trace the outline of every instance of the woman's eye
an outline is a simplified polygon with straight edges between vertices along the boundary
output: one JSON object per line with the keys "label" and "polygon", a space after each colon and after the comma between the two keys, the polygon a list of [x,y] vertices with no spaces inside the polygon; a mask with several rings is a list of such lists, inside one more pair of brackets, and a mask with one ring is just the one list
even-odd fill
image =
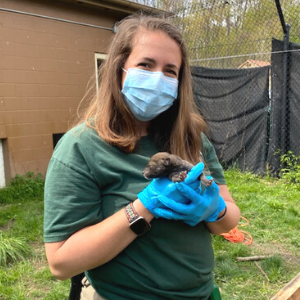
{"label": "woman's eye", "polygon": [[166,76],[170,77],[174,77],[177,78],[177,72],[173,70],[167,70],[164,72]]}
{"label": "woman's eye", "polygon": [[150,68],[150,65],[147,63],[139,63],[138,65],[139,67]]}

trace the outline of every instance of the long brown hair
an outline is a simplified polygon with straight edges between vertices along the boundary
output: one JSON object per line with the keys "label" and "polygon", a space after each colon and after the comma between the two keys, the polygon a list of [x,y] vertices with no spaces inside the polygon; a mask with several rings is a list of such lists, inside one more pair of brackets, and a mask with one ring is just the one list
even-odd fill
{"label": "long brown hair", "polygon": [[139,13],[126,18],[119,23],[117,32],[110,46],[107,59],[103,64],[101,68],[100,86],[97,94],[93,99],[86,111],[81,121],[85,121],[88,125],[96,130],[101,138],[108,143],[117,147],[127,153],[133,152],[138,144],[140,137],[137,125],[136,120],[126,105],[121,93],[122,85],[122,68],[131,52],[133,47],[134,38],[137,32],[142,29],[152,31],[162,31],[172,38],[180,46],[182,57],[182,61],[179,79],[178,97],[170,108],[152,121],[149,128],[149,134],[153,136],[160,150],[169,152],[178,155],[187,160],[196,164],[199,160],[199,153],[201,150],[201,133],[206,127],[205,122],[197,110],[194,100],[192,88],[192,79],[188,59],[187,49],[184,42],[180,31],[163,17],[157,17],[146,15]]}

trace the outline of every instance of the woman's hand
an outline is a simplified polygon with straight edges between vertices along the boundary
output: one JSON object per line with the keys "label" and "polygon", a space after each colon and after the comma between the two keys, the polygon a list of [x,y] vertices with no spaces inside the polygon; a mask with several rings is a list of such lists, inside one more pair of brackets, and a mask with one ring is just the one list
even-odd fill
{"label": "woman's hand", "polygon": [[[179,191],[175,184],[167,178],[163,176],[163,178],[154,179],[143,191],[138,194],[138,197],[147,209],[157,218],[161,217],[163,218],[180,220],[182,217],[177,211],[173,211],[170,207],[169,202],[172,207],[173,202],[178,203],[184,203],[186,204],[191,202],[189,198]],[[199,177],[202,172],[204,167],[203,163],[196,165],[188,174],[185,183],[189,188],[198,193],[201,193],[201,187]]]}
{"label": "woman's hand", "polygon": [[[174,183],[164,176],[163,178],[153,179],[149,185],[143,190],[137,196],[143,204],[156,218],[160,217],[170,219],[174,219],[175,215],[174,217],[172,210],[169,209],[167,203],[170,201],[174,201],[180,203],[186,203],[190,201],[178,191]],[[164,197],[164,204],[160,201],[160,197]]]}
{"label": "woman's hand", "polygon": [[199,178],[203,171],[204,167],[204,163],[199,163],[189,172],[187,177],[184,182],[175,184],[165,178],[158,179],[154,179],[142,192],[138,194],[138,197],[144,205],[156,218],[160,217],[170,219],[181,220],[190,225],[193,226],[202,221],[212,222],[216,221],[220,213],[225,209],[226,205],[224,200],[219,194],[219,189],[216,183],[214,183],[210,186],[206,188],[202,195]]}
{"label": "woman's hand", "polygon": [[[211,222],[215,222],[217,219],[220,213],[224,210],[226,206],[225,202],[219,193],[219,189],[217,184],[214,181],[211,186],[207,186],[203,194],[201,194],[194,190],[184,183],[177,183],[176,186],[183,196],[191,200],[189,204],[181,203],[169,202],[168,204],[171,209],[179,212],[182,216],[182,220],[186,223],[192,226],[197,224],[202,221]],[[162,198],[160,202],[164,203]]]}

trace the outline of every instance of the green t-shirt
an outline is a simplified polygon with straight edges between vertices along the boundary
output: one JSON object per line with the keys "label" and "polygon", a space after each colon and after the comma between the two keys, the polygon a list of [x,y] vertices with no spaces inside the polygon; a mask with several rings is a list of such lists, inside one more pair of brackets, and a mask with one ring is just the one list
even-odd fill
{"label": "green t-shirt", "polygon": [[[152,155],[159,151],[150,137],[142,137],[136,152],[129,154],[124,153],[115,147],[109,145],[102,140],[93,129],[87,128],[82,124],[66,133],[57,145],[48,167],[45,186],[45,205],[44,238],[45,242],[55,242],[65,240],[75,232],[87,226],[95,224],[115,213],[137,198],[137,194],[150,183],[142,176],[142,171]],[[207,299],[212,290],[213,280],[212,272],[214,265],[214,258],[210,234],[204,222],[192,227],[183,222],[159,218],[151,221],[151,230],[144,235],[136,238],[129,246],[108,263],[86,272],[88,279],[99,294],[108,299],[112,300],[197,299]],[[225,183],[224,175],[213,148],[203,134],[203,156],[214,178],[217,183]]]}

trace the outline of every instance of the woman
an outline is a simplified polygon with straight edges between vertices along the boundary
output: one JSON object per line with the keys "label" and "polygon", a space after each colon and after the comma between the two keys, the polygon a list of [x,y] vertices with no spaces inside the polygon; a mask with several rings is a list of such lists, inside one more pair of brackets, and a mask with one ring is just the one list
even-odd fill
{"label": "woman", "polygon": [[[51,271],[58,278],[63,280],[85,271],[93,296],[88,297],[84,287],[81,299],[139,300],[160,299],[208,299],[212,289],[214,260],[210,233],[219,234],[228,231],[237,225],[240,214],[227,188],[222,169],[212,146],[203,133],[206,124],[197,112],[193,98],[191,77],[186,48],[179,31],[165,20],[140,14],[125,19],[120,24],[102,68],[99,92],[91,103],[79,125],[67,132],[56,147],[48,168],[45,187],[45,244],[47,257]],[[147,181],[141,173],[151,156],[160,151],[165,151],[178,155],[194,164],[198,163],[201,150],[216,183],[201,194],[198,179],[203,170],[203,164],[196,165],[183,183],[176,184],[161,180]],[[189,203],[179,203],[178,197],[182,200],[189,198]]]}

